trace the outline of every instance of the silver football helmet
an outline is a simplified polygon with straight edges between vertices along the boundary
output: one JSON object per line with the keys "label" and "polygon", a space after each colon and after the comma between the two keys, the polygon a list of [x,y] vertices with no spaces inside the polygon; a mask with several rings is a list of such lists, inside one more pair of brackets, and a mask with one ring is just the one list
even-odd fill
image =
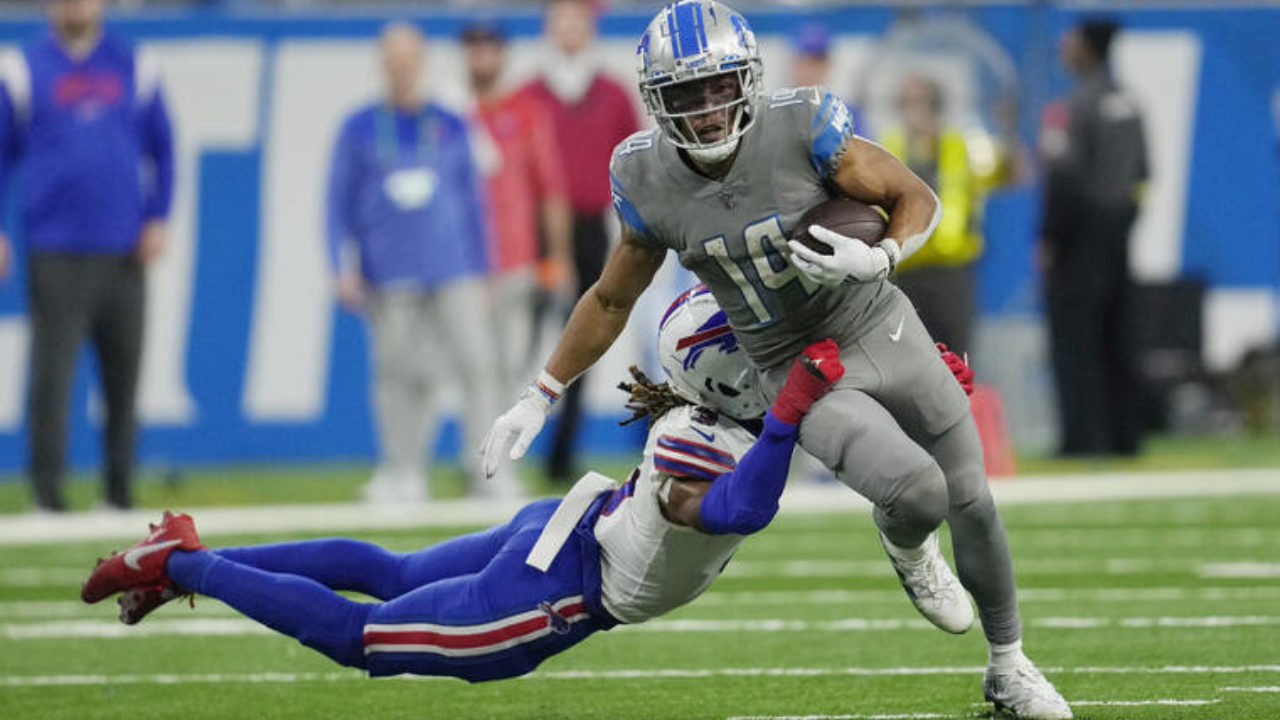
{"label": "silver football helmet", "polygon": [[757,418],[764,414],[768,406],[762,391],[757,371],[748,360],[728,322],[726,314],[716,302],[706,285],[697,285],[676,298],[661,320],[659,330],[659,360],[668,377],[671,388],[679,395],[690,402],[716,410],[732,418],[744,420]]}
{"label": "silver football helmet", "polygon": [[655,118],[664,136],[697,160],[712,163],[728,158],[755,120],[763,92],[762,65],[754,33],[743,16],[717,0],[681,0],[665,6],[649,24],[637,48],[639,88],[648,112]]}

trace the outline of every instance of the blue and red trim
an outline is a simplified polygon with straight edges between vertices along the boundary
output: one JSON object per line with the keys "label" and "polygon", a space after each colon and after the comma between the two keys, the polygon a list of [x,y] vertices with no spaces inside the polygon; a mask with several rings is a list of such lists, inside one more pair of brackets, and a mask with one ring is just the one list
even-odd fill
{"label": "blue and red trim", "polygon": [[530,387],[544,396],[551,405],[560,400],[560,394],[556,392],[539,380],[535,380],[530,385]]}
{"label": "blue and red trim", "polygon": [[670,305],[663,315],[660,321],[659,328],[662,328],[673,313],[691,299],[710,292],[710,289],[704,284],[699,284],[681,293]]}
{"label": "blue and red trim", "polygon": [[736,465],[734,457],[730,454],[712,446],[668,435],[659,436],[657,444],[659,448],[696,457],[713,464],[721,466],[727,470],[732,470]]}
{"label": "blue and red trim", "polygon": [[657,470],[670,475],[695,479],[713,481],[722,474],[694,464],[681,461],[670,456],[654,453],[654,465]]}

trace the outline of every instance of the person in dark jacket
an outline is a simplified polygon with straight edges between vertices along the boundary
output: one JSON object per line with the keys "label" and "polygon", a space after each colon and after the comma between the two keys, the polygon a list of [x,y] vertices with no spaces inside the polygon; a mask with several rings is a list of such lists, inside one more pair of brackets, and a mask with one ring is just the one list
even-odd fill
{"label": "person in dark jacket", "polygon": [[[0,198],[5,197],[9,176],[20,175],[19,214],[28,253],[27,277],[31,331],[31,380],[29,415],[30,472],[36,508],[52,511],[66,510],[62,494],[70,387],[77,354],[86,337],[92,341],[100,367],[105,405],[105,506],[118,509],[130,508],[136,432],[135,406],[145,318],[145,266],[163,251],[173,183],[173,135],[156,67],[146,53],[103,29],[104,0],[50,0],[47,4],[51,28],[0,61]],[[8,272],[9,240],[0,233],[0,279]]]}
{"label": "person in dark jacket", "polygon": [[1062,38],[1060,57],[1076,81],[1068,98],[1047,108],[1039,145],[1047,173],[1039,259],[1044,272],[1055,377],[1058,390],[1063,455],[1133,455],[1140,444],[1139,399],[1131,323],[1132,284],[1128,264],[1129,235],[1137,215],[1142,187],[1148,176],[1148,161],[1141,113],[1136,100],[1117,85],[1110,68],[1110,50],[1119,26],[1108,19],[1083,22]]}

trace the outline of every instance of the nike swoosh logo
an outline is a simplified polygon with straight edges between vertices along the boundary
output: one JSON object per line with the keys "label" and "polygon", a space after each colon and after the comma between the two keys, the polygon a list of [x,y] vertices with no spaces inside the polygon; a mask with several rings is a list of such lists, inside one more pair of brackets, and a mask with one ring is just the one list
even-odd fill
{"label": "nike swoosh logo", "polygon": [[904,325],[905,316],[899,320],[896,330],[890,333],[890,338],[892,342],[896,343],[900,341]]}
{"label": "nike swoosh logo", "polygon": [[715,438],[714,433],[709,434],[704,432],[700,430],[695,427],[690,427],[693,431],[702,437],[708,442],[714,442]]}
{"label": "nike swoosh logo", "polygon": [[126,552],[124,558],[124,564],[131,569],[136,570],[141,570],[139,561],[146,556],[180,544],[181,540],[176,539],[168,541],[134,548]]}

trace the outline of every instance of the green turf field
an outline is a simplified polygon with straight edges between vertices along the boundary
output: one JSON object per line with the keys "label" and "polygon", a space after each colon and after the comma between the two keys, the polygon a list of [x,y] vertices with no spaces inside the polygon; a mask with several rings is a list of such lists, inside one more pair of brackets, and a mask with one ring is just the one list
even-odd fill
{"label": "green turf field", "polygon": [[[749,541],[708,595],[667,620],[596,635],[528,678],[473,686],[454,680],[366,680],[285,638],[261,633],[219,603],[201,598],[195,608],[168,606],[135,629],[114,623],[114,605],[81,606],[75,598],[79,579],[105,547],[101,543],[0,548],[0,718],[92,718],[308,718],[581,718],[709,718],[775,716],[959,718],[981,716],[980,672],[986,649],[978,631],[956,638],[924,626],[895,583],[866,515],[816,516],[792,515]],[[1004,511],[1019,566],[1028,650],[1084,718],[1275,719],[1280,710],[1280,496],[1016,506]],[[443,538],[441,531],[401,532],[380,530],[363,537],[407,550]],[[280,539],[260,537],[208,537],[213,545]]]}

